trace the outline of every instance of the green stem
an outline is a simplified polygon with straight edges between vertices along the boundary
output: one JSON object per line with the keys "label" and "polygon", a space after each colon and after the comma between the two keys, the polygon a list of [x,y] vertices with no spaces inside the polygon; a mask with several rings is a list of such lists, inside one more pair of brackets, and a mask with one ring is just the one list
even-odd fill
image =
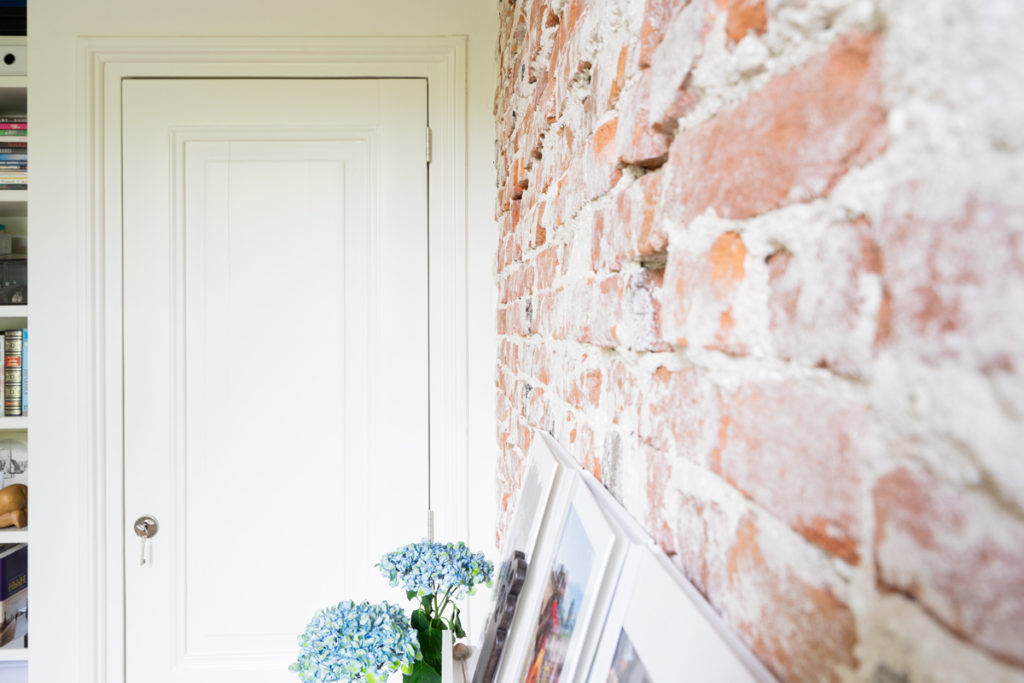
{"label": "green stem", "polygon": [[437,619],[442,619],[444,610],[450,602],[450,598],[454,585],[446,591],[441,606],[437,611]]}

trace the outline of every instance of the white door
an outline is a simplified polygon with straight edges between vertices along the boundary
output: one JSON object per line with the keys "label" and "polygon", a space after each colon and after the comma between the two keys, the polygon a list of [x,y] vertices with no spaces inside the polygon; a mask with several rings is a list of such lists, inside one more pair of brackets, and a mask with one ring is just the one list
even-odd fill
{"label": "white door", "polygon": [[[298,653],[296,639],[316,609],[347,599],[405,601],[373,568],[382,553],[424,536],[428,489],[426,85],[424,80],[154,79],[123,82],[123,176],[126,674],[128,683],[232,681],[254,683],[298,680],[287,668]],[[144,514],[159,522],[146,565],[132,523]]]}

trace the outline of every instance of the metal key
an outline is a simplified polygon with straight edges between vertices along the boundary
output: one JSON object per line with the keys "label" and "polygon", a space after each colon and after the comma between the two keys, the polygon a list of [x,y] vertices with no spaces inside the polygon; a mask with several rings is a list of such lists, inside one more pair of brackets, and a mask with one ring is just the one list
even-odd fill
{"label": "metal key", "polygon": [[159,526],[155,518],[147,515],[138,518],[135,522],[133,526],[136,535],[140,537],[142,544],[141,550],[140,565],[152,564],[152,546],[149,540],[157,533]]}

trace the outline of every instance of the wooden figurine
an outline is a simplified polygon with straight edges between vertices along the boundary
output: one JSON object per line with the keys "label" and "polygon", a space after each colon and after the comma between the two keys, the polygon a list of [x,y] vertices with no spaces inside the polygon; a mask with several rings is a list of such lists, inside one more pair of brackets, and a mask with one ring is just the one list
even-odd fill
{"label": "wooden figurine", "polygon": [[27,487],[23,484],[14,484],[0,489],[0,527],[6,527],[13,526],[21,528],[27,525]]}

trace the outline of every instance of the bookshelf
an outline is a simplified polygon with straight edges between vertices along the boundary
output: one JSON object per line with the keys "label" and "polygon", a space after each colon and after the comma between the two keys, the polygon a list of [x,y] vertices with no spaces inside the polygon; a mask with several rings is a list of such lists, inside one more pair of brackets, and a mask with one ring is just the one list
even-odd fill
{"label": "bookshelf", "polygon": [[[28,227],[27,190],[0,190],[0,224],[6,225],[6,232],[14,237],[16,253],[27,253]],[[7,75],[0,74],[0,116],[23,115],[27,114],[27,76]],[[0,679],[9,680],[3,676],[14,674],[16,669],[25,672],[29,659],[29,648],[15,647],[13,643],[0,649]],[[0,304],[0,330],[29,327],[29,308],[28,304],[10,305]],[[29,418],[25,416],[12,417],[0,416],[0,440],[13,439],[28,444]],[[0,544],[17,543],[30,543],[30,525],[20,529],[14,527],[0,528]],[[0,41],[7,45],[26,45],[25,37],[1,36]],[[7,139],[27,142],[27,136]]]}

